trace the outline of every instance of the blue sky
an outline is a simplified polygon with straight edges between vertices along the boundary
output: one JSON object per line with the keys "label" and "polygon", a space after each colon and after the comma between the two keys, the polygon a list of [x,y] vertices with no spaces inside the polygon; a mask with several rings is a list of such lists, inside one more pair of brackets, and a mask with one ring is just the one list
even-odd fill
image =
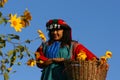
{"label": "blue sky", "polygon": [[[47,37],[47,34],[45,26],[46,22],[50,19],[59,18],[63,19],[71,26],[73,39],[78,41],[88,48],[92,52],[99,57],[104,55],[105,51],[109,50],[113,52],[113,56],[108,62],[110,66],[107,76],[107,80],[118,80],[119,78],[120,65],[118,60],[119,60],[120,37],[119,38],[120,30],[120,4],[119,6],[120,1],[118,0],[37,0],[33,1],[29,0],[8,0],[8,3],[7,2],[4,8],[0,9],[3,13],[3,15],[6,15],[10,13],[14,14],[17,13],[18,15],[22,15],[25,9],[28,8],[32,15],[33,20],[32,18],[31,24],[30,26],[24,29],[22,29],[22,32],[18,33],[8,24],[4,27],[4,25],[0,25],[0,34],[9,34],[11,33],[20,35],[22,40],[31,39],[38,37],[37,30],[40,29],[44,32]],[[29,67],[25,65],[19,67],[15,66],[14,70],[18,70],[15,74],[11,74],[10,76],[10,80],[40,80],[40,77],[41,73],[40,69],[35,66],[36,67]],[[37,40],[35,41],[29,45],[29,49],[34,52],[38,47],[41,43],[41,40]],[[0,76],[0,80],[3,80],[2,76]]]}

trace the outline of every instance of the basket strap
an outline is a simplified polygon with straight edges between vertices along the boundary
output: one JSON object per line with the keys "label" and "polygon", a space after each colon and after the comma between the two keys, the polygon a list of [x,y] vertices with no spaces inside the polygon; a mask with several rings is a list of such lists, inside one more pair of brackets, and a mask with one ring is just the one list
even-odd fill
{"label": "basket strap", "polygon": [[77,41],[72,41],[71,44],[72,44],[72,48],[70,53],[71,55],[71,59],[75,59],[75,50],[78,45],[79,45]]}

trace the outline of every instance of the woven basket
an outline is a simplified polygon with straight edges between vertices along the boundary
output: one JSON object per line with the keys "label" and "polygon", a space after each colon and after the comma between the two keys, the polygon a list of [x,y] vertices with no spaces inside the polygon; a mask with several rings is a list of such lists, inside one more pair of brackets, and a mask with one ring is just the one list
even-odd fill
{"label": "woven basket", "polygon": [[101,64],[99,63],[101,62],[87,61],[76,61],[66,60],[65,63],[65,70],[69,79],[70,80],[106,80],[107,70],[108,72],[108,67],[107,63]]}

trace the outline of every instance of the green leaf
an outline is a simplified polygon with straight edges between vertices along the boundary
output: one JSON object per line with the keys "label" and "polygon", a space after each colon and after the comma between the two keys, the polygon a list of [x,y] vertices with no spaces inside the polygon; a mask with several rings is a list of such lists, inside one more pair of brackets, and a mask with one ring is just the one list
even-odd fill
{"label": "green leaf", "polygon": [[19,40],[20,39],[19,35],[12,34],[8,34],[8,37],[12,38],[10,39],[15,39]]}
{"label": "green leaf", "polygon": [[0,24],[4,23],[4,21],[1,17],[0,20]]}
{"label": "green leaf", "polygon": [[20,66],[21,64],[21,62],[18,62],[17,65]]}
{"label": "green leaf", "polygon": [[7,56],[9,57],[13,55],[15,51],[14,50],[10,50],[9,52],[8,50]]}
{"label": "green leaf", "polygon": [[16,60],[17,56],[16,57],[16,53],[15,51],[10,59],[10,66],[11,68],[14,64]]}
{"label": "green leaf", "polygon": [[6,67],[3,63],[0,68],[0,69],[2,72],[3,73],[6,68]]}
{"label": "green leaf", "polygon": [[2,38],[4,37],[0,36],[0,48],[2,48],[6,46],[6,41]]}
{"label": "green leaf", "polygon": [[5,18],[3,18],[4,23],[7,24],[8,20]]}
{"label": "green leaf", "polygon": [[17,49],[21,50],[19,51],[22,52],[25,50],[24,47],[25,46],[20,45],[16,47],[18,48]]}
{"label": "green leaf", "polygon": [[5,72],[4,75],[4,80],[9,80],[9,76],[7,72]]}
{"label": "green leaf", "polygon": [[31,40],[26,40],[25,42],[30,44]]}
{"label": "green leaf", "polygon": [[8,34],[8,36],[14,36],[14,34]]}
{"label": "green leaf", "polygon": [[0,51],[0,56],[4,57],[3,56],[3,54],[1,50]]}
{"label": "green leaf", "polygon": [[0,18],[2,16],[2,12],[0,12]]}
{"label": "green leaf", "polygon": [[5,44],[4,43],[0,43],[0,48],[6,47],[5,46]]}
{"label": "green leaf", "polygon": [[9,63],[9,60],[7,59],[5,59],[5,63]]}
{"label": "green leaf", "polygon": [[2,48],[6,46],[6,41],[2,39],[1,38],[0,36],[0,48]]}
{"label": "green leaf", "polygon": [[10,43],[11,39],[9,36],[7,39]]}
{"label": "green leaf", "polygon": [[24,56],[22,52],[21,51],[19,56],[18,54],[18,58],[22,59]]}
{"label": "green leaf", "polygon": [[5,23],[6,25],[8,21],[5,17],[4,19],[1,15],[0,20],[0,24]]}
{"label": "green leaf", "polygon": [[0,35],[0,40],[3,40],[5,37],[5,35],[1,34]]}
{"label": "green leaf", "polygon": [[4,65],[5,62],[4,58],[3,60],[2,58],[1,63],[3,63]]}

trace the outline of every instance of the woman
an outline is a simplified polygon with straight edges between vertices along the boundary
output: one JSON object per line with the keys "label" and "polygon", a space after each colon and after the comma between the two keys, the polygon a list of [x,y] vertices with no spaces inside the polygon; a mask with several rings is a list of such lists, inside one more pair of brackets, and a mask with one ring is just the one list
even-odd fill
{"label": "woman", "polygon": [[41,80],[68,80],[68,79],[64,70],[65,70],[64,63],[63,65],[64,60],[68,59],[72,59],[76,60],[77,58],[77,54],[79,54],[82,50],[83,52],[84,50],[86,57],[87,55],[86,60],[91,60],[95,58],[97,59],[97,57],[91,52],[81,44],[77,42],[72,40],[71,32],[71,28],[70,27],[64,20],[60,19],[51,19],[53,20],[49,20],[46,25],[47,29],[49,32],[48,37],[49,35],[49,40],[46,42],[41,44],[41,45],[37,50],[35,54],[37,62],[37,65],[38,67],[43,69],[42,72]]}

